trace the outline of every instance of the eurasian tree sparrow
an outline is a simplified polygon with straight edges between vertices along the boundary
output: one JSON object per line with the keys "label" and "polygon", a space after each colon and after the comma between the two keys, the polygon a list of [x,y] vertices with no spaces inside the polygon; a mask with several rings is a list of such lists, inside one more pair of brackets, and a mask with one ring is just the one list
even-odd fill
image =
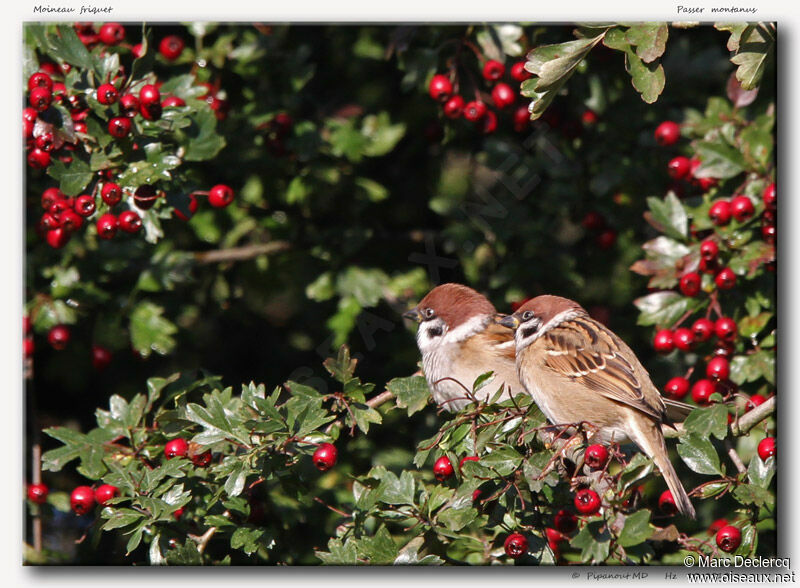
{"label": "eurasian tree sparrow", "polygon": [[593,318],[576,302],[557,296],[543,295],[528,301],[515,312],[499,321],[502,325],[516,330],[516,364],[520,382],[550,421],[554,424],[590,423],[592,441],[601,443],[633,441],[645,454],[652,458],[664,477],[680,512],[694,518],[695,511],[669,459],[661,426],[669,423],[665,402],[634,353],[619,337]]}
{"label": "eurasian tree sparrow", "polygon": [[513,331],[497,323],[498,315],[493,305],[481,294],[466,286],[448,283],[436,287],[427,294],[416,307],[402,315],[419,323],[416,339],[421,353],[423,370],[434,400],[440,406],[451,412],[458,410],[472,402],[469,397],[476,379],[484,373],[493,372],[493,379],[480,389],[476,395],[479,400],[489,400],[503,384],[504,390],[501,401],[523,390],[517,377]]}

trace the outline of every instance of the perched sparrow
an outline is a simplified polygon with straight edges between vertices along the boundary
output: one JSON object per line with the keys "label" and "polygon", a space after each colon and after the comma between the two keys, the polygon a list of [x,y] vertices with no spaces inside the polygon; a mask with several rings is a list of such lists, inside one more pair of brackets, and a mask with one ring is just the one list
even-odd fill
{"label": "perched sparrow", "polygon": [[443,284],[431,290],[416,307],[402,315],[419,323],[417,341],[422,357],[423,370],[435,402],[449,411],[458,410],[471,402],[470,395],[476,378],[485,373],[493,372],[493,379],[478,391],[477,398],[483,401],[493,397],[502,384],[505,389],[500,401],[523,390],[516,374],[514,336],[513,331],[497,323],[498,315],[494,307],[485,297],[469,287],[456,284]]}
{"label": "perched sparrow", "polygon": [[499,323],[516,330],[516,361],[520,382],[553,424],[573,424],[585,422],[596,428],[592,434],[593,441],[603,443],[632,441],[652,459],[663,475],[681,513],[695,518],[695,511],[669,459],[661,426],[669,423],[665,403],[646,371],[630,348],[616,335],[594,319],[576,302],[556,296],[544,295],[528,301],[513,314],[503,318]]}

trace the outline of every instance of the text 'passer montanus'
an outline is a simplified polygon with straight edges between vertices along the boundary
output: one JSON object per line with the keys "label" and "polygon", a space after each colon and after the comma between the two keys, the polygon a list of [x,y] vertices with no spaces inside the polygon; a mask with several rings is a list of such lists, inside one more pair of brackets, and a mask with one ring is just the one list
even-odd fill
{"label": "text 'passer montanus'", "polygon": [[523,390],[517,377],[515,362],[514,334],[512,330],[497,323],[498,316],[494,307],[485,297],[469,287],[456,284],[443,284],[430,291],[416,307],[402,315],[419,323],[417,341],[422,357],[423,370],[435,403],[449,411],[456,411],[470,403],[473,384],[480,375],[492,371],[494,378],[477,392],[478,400],[489,400],[503,384],[504,390],[501,401]]}
{"label": "text 'passer montanus'", "polygon": [[543,295],[528,301],[513,314],[501,319],[500,324],[516,330],[516,363],[520,381],[552,424],[590,423],[594,431],[591,438],[602,443],[632,441],[652,459],[663,475],[681,513],[695,518],[695,511],[669,459],[661,427],[662,423],[668,422],[665,403],[633,351],[616,335],[594,319],[576,302],[557,296]]}

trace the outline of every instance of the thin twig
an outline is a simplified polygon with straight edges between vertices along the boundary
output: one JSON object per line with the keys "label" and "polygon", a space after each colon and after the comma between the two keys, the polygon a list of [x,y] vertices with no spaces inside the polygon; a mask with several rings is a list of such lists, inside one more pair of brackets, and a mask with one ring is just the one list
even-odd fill
{"label": "thin twig", "polygon": [[[32,451],[32,480],[34,484],[41,484],[41,446],[38,442],[33,444]],[[36,552],[41,552],[43,546],[42,537],[43,533],[42,526],[41,509],[37,509],[37,513],[33,517],[33,545]]]}
{"label": "thin twig", "polygon": [[755,426],[775,412],[776,397],[774,396],[751,410],[738,419],[738,422],[731,423],[731,428],[733,436],[742,436],[748,433]]}
{"label": "thin twig", "polygon": [[197,550],[201,555],[207,546],[210,540],[217,531],[217,527],[210,527],[202,536],[194,538],[197,542]]}
{"label": "thin twig", "polygon": [[737,469],[739,473],[743,474],[747,471],[740,457],[733,446],[730,442],[730,440],[726,439],[725,444],[727,451],[729,457],[734,464]]}
{"label": "thin twig", "polygon": [[260,256],[287,250],[291,247],[288,241],[272,241],[267,243],[243,246],[225,249],[221,249],[194,253],[195,262],[199,264],[206,264],[248,260]]}

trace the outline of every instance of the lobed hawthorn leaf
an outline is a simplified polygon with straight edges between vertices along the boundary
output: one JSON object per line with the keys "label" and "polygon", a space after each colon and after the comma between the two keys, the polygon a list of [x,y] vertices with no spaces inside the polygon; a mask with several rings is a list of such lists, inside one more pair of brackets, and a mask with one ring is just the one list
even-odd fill
{"label": "lobed hawthorn leaf", "polygon": [[[688,215],[683,205],[674,193],[669,192],[663,200],[653,196],[647,198],[647,203],[650,210],[650,214],[645,216],[646,220],[655,228],[666,235],[680,241],[686,241],[688,234]],[[672,254],[679,254],[677,248],[672,248],[677,250]]]}
{"label": "lobed hawthorn leaf", "polygon": [[774,145],[773,127],[775,120],[774,116],[765,114],[758,117],[748,126],[743,129],[739,135],[742,151],[747,161],[755,162],[759,167],[757,171],[765,174],[772,161],[772,156]]}
{"label": "lobed hawthorn leaf", "polygon": [[419,552],[425,545],[423,537],[419,536],[410,540],[404,547],[399,550],[398,554],[392,565],[443,565],[445,562],[439,556],[431,554],[420,557]]}
{"label": "lobed hawthorn leaf", "polygon": [[425,408],[430,398],[430,394],[426,379],[422,376],[415,376],[396,378],[387,383],[387,388],[395,397],[398,408],[406,409],[409,416]]}
{"label": "lobed hawthorn leaf", "polygon": [[643,326],[656,325],[660,327],[671,325],[687,311],[696,310],[701,305],[702,301],[682,296],[675,291],[663,291],[652,293],[634,300],[634,305],[639,309],[640,313],[636,323]]}
{"label": "lobed hawthorn leaf", "polygon": [[729,32],[730,36],[727,42],[727,47],[728,51],[733,52],[738,51],[740,41],[742,34],[748,26],[748,23],[744,22],[727,23],[719,22],[714,24],[714,28],[720,31]]}
{"label": "lobed hawthorn leaf", "polygon": [[581,550],[580,558],[582,563],[599,563],[603,562],[608,558],[610,547],[611,536],[608,530],[607,523],[603,520],[592,520],[590,519],[577,535],[570,540],[570,545]]}
{"label": "lobed hawthorn leaf", "polygon": [[372,537],[362,537],[356,544],[356,550],[360,558],[373,565],[387,565],[393,563],[398,554],[398,549],[386,527],[382,525],[375,533]]}
{"label": "lobed hawthorn leaf", "polygon": [[176,342],[173,336],[177,331],[177,327],[167,319],[163,317],[163,307],[148,301],[141,301],[131,310],[129,327],[130,329],[131,343],[136,351],[145,358],[153,352],[163,355],[169,354],[175,346]]}
{"label": "lobed hawthorn leaf", "polygon": [[179,545],[167,551],[166,558],[169,565],[194,566],[203,564],[203,556],[197,551],[197,543],[192,539],[187,537],[183,545]]}
{"label": "lobed hawthorn leaf", "polygon": [[775,459],[769,457],[766,461],[762,461],[759,456],[754,455],[749,462],[747,473],[748,479],[750,483],[763,488],[768,488],[774,476],[776,470],[775,463]]}
{"label": "lobed hawthorn leaf", "polygon": [[775,48],[775,39],[767,24],[763,23],[747,24],[739,39],[735,55],[731,58],[731,62],[737,66],[736,77],[744,90],[751,90],[758,86],[764,73],[768,61],[772,58]]}
{"label": "lobed hawthorn leaf", "polygon": [[647,23],[635,24],[628,29],[625,33],[625,37],[629,45],[635,46],[636,55],[645,63],[650,63],[662,56],[665,50],[669,32],[667,23]]}
{"label": "lobed hawthorn leaf", "polygon": [[701,162],[695,173],[695,177],[702,178],[709,177],[723,179],[732,178],[746,170],[746,163],[740,150],[726,142],[721,136],[711,140],[697,142],[696,150]]}
{"label": "lobed hawthorn leaf", "polygon": [[741,503],[746,505],[751,504],[760,507],[774,508],[775,500],[774,494],[767,489],[758,485],[752,484],[741,484],[733,490],[733,497]]}
{"label": "lobed hawthorn leaf", "polygon": [[746,383],[756,381],[762,377],[771,384],[775,384],[775,353],[771,350],[761,349],[749,355],[738,355],[733,358],[730,363],[730,379],[738,385],[742,385]]}
{"label": "lobed hawthorn leaf", "polygon": [[687,432],[703,437],[714,436],[718,439],[722,440],[726,437],[728,429],[728,412],[727,407],[723,404],[715,404],[711,406],[703,408],[696,408],[691,411],[684,422],[684,427]]}
{"label": "lobed hawthorn leaf", "polygon": [[746,316],[742,318],[737,322],[739,334],[744,337],[748,338],[756,335],[767,325],[774,315],[769,312],[762,312],[755,316]]}
{"label": "lobed hawthorn leaf", "polygon": [[684,462],[691,470],[701,474],[712,475],[724,475],[721,466],[718,453],[710,441],[706,438],[694,433],[690,433],[681,437],[680,441],[677,447],[678,453]]}
{"label": "lobed hawthorn leaf", "polygon": [[365,563],[359,559],[354,539],[350,537],[343,543],[341,539],[335,538],[329,539],[327,546],[329,552],[315,551],[315,555],[325,564],[338,565],[357,565]]}
{"label": "lobed hawthorn leaf", "polygon": [[68,196],[75,196],[83,192],[86,187],[92,179],[94,175],[88,164],[78,157],[74,157],[70,163],[65,163],[58,159],[54,160],[47,170],[47,174],[60,183],[59,187],[64,194]]}
{"label": "lobed hawthorn leaf", "polygon": [[631,547],[642,543],[651,537],[655,530],[654,526],[650,524],[650,511],[646,509],[642,509],[624,518],[624,523],[621,531],[617,539],[617,543],[623,547]]}
{"label": "lobed hawthorn leaf", "polygon": [[605,32],[592,38],[580,39],[559,44],[539,46],[527,54],[525,69],[537,77],[522,82],[521,90],[522,95],[533,99],[529,108],[532,120],[538,119],[544,112],[566,82],[571,77],[578,65],[588,54],[604,37]]}
{"label": "lobed hawthorn leaf", "polygon": [[629,45],[625,50],[625,63],[626,71],[630,74],[632,85],[641,96],[642,100],[650,105],[655,102],[663,91],[665,86],[665,76],[663,67],[659,62],[655,61],[648,63],[643,62],[642,60]]}
{"label": "lobed hawthorn leaf", "polygon": [[180,132],[186,138],[180,142],[185,149],[183,159],[187,161],[202,161],[214,158],[226,145],[226,139],[216,132],[216,118],[209,106],[198,111],[191,119],[191,124]]}
{"label": "lobed hawthorn leaf", "polygon": [[265,533],[265,529],[249,526],[240,526],[231,534],[230,544],[233,549],[240,549],[245,553],[249,555],[257,551],[262,543],[262,537]]}

